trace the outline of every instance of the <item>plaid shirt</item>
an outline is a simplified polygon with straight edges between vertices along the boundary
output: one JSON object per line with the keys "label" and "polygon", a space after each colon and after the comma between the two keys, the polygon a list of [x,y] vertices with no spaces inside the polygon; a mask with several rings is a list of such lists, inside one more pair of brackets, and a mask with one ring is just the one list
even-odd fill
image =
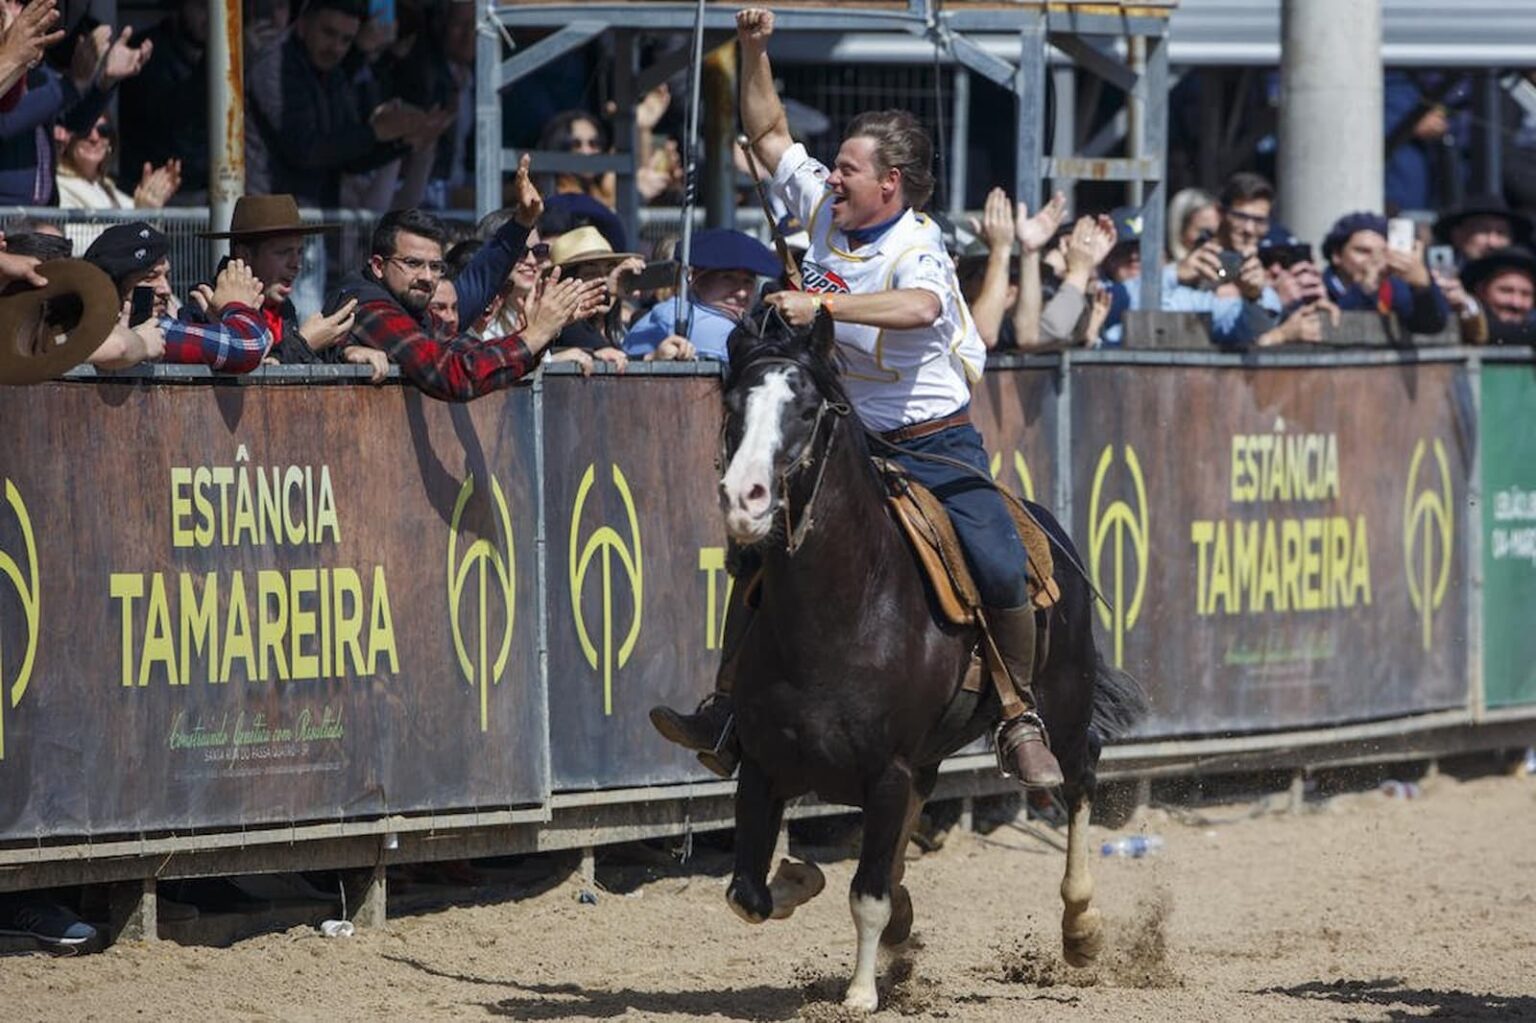
{"label": "plaid shirt", "polygon": [[466,333],[445,341],[435,338],[394,300],[384,296],[381,289],[365,286],[349,295],[345,287],[343,297],[359,298],[350,340],[382,350],[421,391],[443,401],[466,401],[506,387],[533,370],[539,360],[516,335],[479,340]]}
{"label": "plaid shirt", "polygon": [[164,363],[204,364],[216,371],[235,374],[249,372],[261,364],[273,342],[273,337],[260,312],[239,302],[225,306],[217,322],[192,322],[161,316],[158,323],[164,334],[165,342]]}

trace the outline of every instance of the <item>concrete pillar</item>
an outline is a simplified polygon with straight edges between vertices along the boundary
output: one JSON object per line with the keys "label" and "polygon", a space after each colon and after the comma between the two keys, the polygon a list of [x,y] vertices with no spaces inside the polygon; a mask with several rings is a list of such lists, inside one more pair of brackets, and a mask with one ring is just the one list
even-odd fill
{"label": "concrete pillar", "polygon": [[369,928],[376,929],[384,927],[387,921],[387,882],[385,865],[379,863],[372,867],[350,872],[344,882],[347,886],[348,905],[351,910],[350,919],[357,929]]}
{"label": "concrete pillar", "polygon": [[718,47],[706,57],[703,71],[704,127],[702,142],[704,150],[703,204],[706,210],[706,222],[709,227],[734,229],[736,225],[736,172],[735,168],[737,112],[736,107],[737,81],[737,51],[734,42]]}
{"label": "concrete pillar", "polygon": [[1381,47],[1381,0],[1284,0],[1282,10],[1282,64],[1278,168],[1280,204],[1277,214],[1298,237],[1317,244],[1338,215],[1356,210],[1381,210],[1383,205],[1383,148],[1384,138]]}

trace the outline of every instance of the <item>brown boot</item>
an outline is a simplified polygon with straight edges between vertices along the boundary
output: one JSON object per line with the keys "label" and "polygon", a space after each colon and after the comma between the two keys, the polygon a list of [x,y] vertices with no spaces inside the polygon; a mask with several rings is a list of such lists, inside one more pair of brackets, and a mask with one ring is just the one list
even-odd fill
{"label": "brown boot", "polygon": [[733,588],[723,628],[721,658],[717,674],[715,691],[704,699],[692,715],[683,715],[663,705],[652,708],[649,716],[654,727],[669,741],[698,752],[698,760],[719,777],[730,778],[736,769],[740,756],[731,697],[739,654],[755,612],[741,597],[748,586],[739,581]]}
{"label": "brown boot", "polygon": [[994,671],[1001,669],[1012,682],[1018,701],[1003,700],[1005,718],[998,728],[995,738],[1000,770],[1030,789],[1055,788],[1063,783],[1063,773],[1050,747],[1044,724],[1036,712],[1036,703],[1031,685],[1036,648],[1036,627],[1033,607],[1026,605],[1018,608],[990,608],[983,611],[996,653]]}

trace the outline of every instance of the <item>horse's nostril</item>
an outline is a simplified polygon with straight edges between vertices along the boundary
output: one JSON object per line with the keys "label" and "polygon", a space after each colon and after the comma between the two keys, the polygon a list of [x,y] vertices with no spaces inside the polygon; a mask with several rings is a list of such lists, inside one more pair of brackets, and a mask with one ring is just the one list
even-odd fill
{"label": "horse's nostril", "polygon": [[749,508],[755,506],[765,504],[768,498],[768,492],[766,487],[760,483],[756,483],[751,486],[745,497],[746,504]]}

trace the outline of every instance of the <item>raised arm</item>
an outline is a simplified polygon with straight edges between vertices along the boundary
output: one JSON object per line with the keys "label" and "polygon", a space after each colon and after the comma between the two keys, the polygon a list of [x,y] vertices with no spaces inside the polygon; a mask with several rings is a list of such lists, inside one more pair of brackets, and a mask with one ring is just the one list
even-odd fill
{"label": "raised arm", "polygon": [[772,173],[777,168],[784,153],[793,143],[784,109],[775,89],[772,71],[766,48],[774,29],[774,14],[765,8],[747,8],[737,13],[738,40],[740,45],[741,116],[744,129],[760,162]]}

